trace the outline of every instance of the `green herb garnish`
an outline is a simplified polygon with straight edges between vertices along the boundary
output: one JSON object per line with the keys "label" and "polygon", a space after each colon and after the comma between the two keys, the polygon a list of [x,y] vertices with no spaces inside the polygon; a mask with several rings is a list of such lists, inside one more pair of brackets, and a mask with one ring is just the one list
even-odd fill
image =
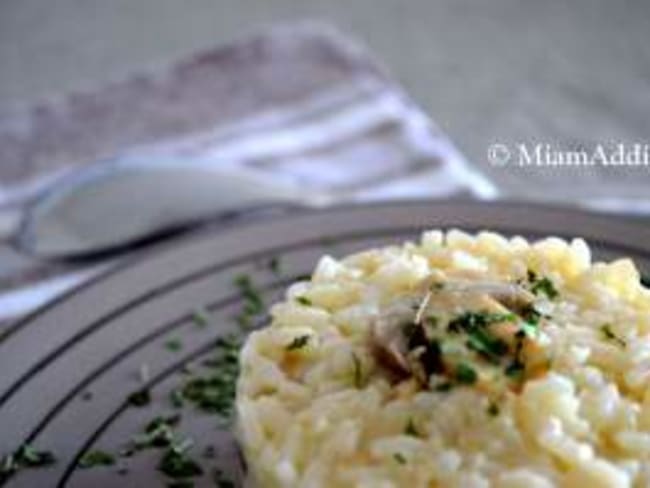
{"label": "green herb garnish", "polygon": [[235,278],[234,283],[238,289],[242,297],[245,301],[244,305],[245,311],[251,314],[257,314],[262,312],[264,304],[260,294],[254,285],[249,275],[240,275]]}
{"label": "green herb garnish", "polygon": [[626,341],[614,333],[611,327],[611,324],[603,324],[600,329],[605,339],[614,342],[625,349],[626,345]]}
{"label": "green herb garnish", "polygon": [[227,419],[232,415],[236,389],[236,382],[239,372],[239,354],[240,342],[229,338],[222,338],[216,343],[213,357],[202,363],[212,370],[206,375],[190,377],[181,390],[182,397],[201,410],[209,413],[213,413]]}
{"label": "green herb garnish", "polygon": [[527,275],[527,279],[531,286],[531,292],[536,295],[544,294],[550,299],[552,300],[558,297],[559,293],[557,289],[553,283],[549,278],[545,277],[539,278],[537,274],[533,270],[528,270]]}
{"label": "green herb garnish", "polygon": [[503,356],[508,353],[509,348],[506,342],[503,340],[490,334],[486,329],[480,328],[476,328],[468,332],[467,346],[471,349],[477,352],[492,362],[496,362]]}
{"label": "green herb garnish", "polygon": [[308,298],[304,296],[298,296],[297,298],[296,296],[296,301],[300,304],[304,306],[311,306],[313,305],[312,301]]}
{"label": "green herb garnish", "polygon": [[199,476],[203,474],[203,470],[199,464],[187,455],[186,451],[190,448],[191,442],[185,441],[167,449],[158,465],[159,470],[171,478],[176,479],[189,478]]}
{"label": "green herb garnish", "polygon": [[475,383],[478,379],[478,375],[475,369],[469,365],[462,362],[456,365],[455,374],[455,378],[459,383],[464,384],[470,385]]}
{"label": "green herb garnish", "polygon": [[38,450],[28,444],[24,444],[13,453],[3,456],[0,460],[0,486],[7,482],[10,478],[23,469],[32,468],[38,468],[48,466],[54,464],[56,460],[53,454],[49,451],[44,451]]}
{"label": "green herb garnish", "polygon": [[120,451],[120,455],[124,457],[130,457],[136,453],[144,450],[164,448],[172,445],[178,439],[174,429],[180,420],[180,415],[173,415],[166,417],[156,417],[149,422],[145,427],[142,433],[135,436],[131,439],[126,447]]}
{"label": "green herb garnish", "polygon": [[149,422],[145,427],[143,435],[135,439],[135,445],[140,449],[152,447],[165,447],[171,444],[175,440],[174,429],[180,421],[180,415],[177,414],[165,417],[156,417]]}
{"label": "green herb garnish", "polygon": [[404,430],[404,434],[415,437],[419,437],[419,434],[414,422],[412,418],[409,418]]}
{"label": "green herb garnish", "polygon": [[403,465],[407,463],[407,461],[403,454],[398,452],[399,453],[395,453],[393,457],[394,457],[395,461]]}
{"label": "green herb garnish", "polygon": [[250,327],[253,318],[260,314],[264,311],[264,303],[261,295],[254,285],[249,275],[243,274],[237,276],[234,280],[234,285],[239,291],[242,302],[241,310],[236,317],[237,322],[244,328]]}
{"label": "green herb garnish", "polygon": [[462,331],[471,332],[479,328],[484,328],[496,323],[507,322],[513,322],[517,320],[517,315],[510,313],[502,313],[474,312],[468,311],[453,319],[448,325],[449,332],[457,333]]}
{"label": "green herb garnish", "polygon": [[170,402],[174,408],[182,408],[184,404],[184,400],[181,391],[177,389],[172,389],[169,395]]}
{"label": "green herb garnish", "polygon": [[310,337],[309,335],[302,335],[293,339],[292,342],[287,345],[285,349],[288,351],[291,351],[300,349],[304,347],[309,343]]}
{"label": "green herb garnish", "polygon": [[115,464],[115,457],[111,454],[105,451],[101,450],[92,450],[87,452],[83,455],[79,461],[78,466],[83,469],[91,468],[101,466],[111,466]]}
{"label": "green herb garnish", "polygon": [[182,342],[181,340],[177,338],[167,340],[164,345],[166,349],[172,352],[177,352],[181,350],[183,346]]}
{"label": "green herb garnish", "polygon": [[195,325],[200,328],[205,328],[209,323],[210,319],[209,315],[207,311],[203,309],[197,309],[192,312],[191,318]]}
{"label": "green herb garnish", "polygon": [[128,404],[135,407],[143,407],[151,403],[151,395],[149,389],[145,388],[134,392],[127,396],[127,400]]}

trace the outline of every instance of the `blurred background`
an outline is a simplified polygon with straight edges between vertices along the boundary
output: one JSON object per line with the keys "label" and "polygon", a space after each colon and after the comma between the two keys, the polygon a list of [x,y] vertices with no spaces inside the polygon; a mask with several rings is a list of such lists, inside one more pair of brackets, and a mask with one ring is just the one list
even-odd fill
{"label": "blurred background", "polygon": [[[468,196],[474,198],[528,200],[581,206],[625,214],[648,215],[650,170],[646,165],[606,167],[515,166],[509,161],[519,146],[592,151],[599,145],[648,145],[650,137],[650,3],[643,1],[582,0],[542,2],[515,0],[422,0],[405,2],[394,0],[2,0],[0,8],[0,227],[6,245],[0,247],[0,290],[36,284],[80,266],[42,261],[52,255],[99,250],[107,238],[110,246],[212,213],[225,202],[240,205],[240,184],[265,203],[281,194],[293,203],[322,205],[363,198]],[[171,179],[150,175],[153,165],[170,160],[169,166],[192,160],[194,167],[229,168],[239,179],[236,185],[219,186],[220,200],[210,200],[211,182],[202,194],[191,177],[183,185],[175,172],[173,195],[164,192]],[[147,201],[137,219],[127,221],[132,209]],[[20,312],[42,301],[42,297],[11,309]],[[273,182],[267,193],[258,191],[261,180]],[[96,160],[117,158],[97,171]],[[91,174],[74,175],[87,166],[95,166]],[[191,189],[179,198],[178,188]],[[132,148],[140,148],[135,164]],[[231,181],[219,172],[218,181]]]}
{"label": "blurred background", "polygon": [[[497,0],[486,2],[467,0],[358,0],[350,1],[324,0],[108,0],[3,0],[0,9],[0,104],[30,101],[119,78],[148,65],[163,63],[197,50],[242,37],[274,22],[306,18],[327,19],[366,42],[410,93],[472,161],[483,162],[488,145],[496,141],[598,141],[647,139],[650,129],[650,4],[642,0],[623,1],[585,0],[542,2],[519,0]],[[513,183],[498,170],[495,176]]]}

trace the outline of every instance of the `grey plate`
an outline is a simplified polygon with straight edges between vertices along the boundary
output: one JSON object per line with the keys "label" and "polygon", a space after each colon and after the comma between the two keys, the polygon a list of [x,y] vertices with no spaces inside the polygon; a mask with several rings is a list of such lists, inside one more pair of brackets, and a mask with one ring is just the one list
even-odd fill
{"label": "grey plate", "polygon": [[[115,468],[74,469],[75,463],[87,449],[100,448],[115,452],[154,415],[170,411],[167,398],[169,390],[178,384],[181,366],[204,359],[217,337],[237,328],[232,319],[240,304],[238,294],[232,284],[233,275],[251,273],[267,303],[273,302],[293,279],[310,271],[321,254],[328,253],[339,256],[358,249],[415,238],[423,229],[435,227],[459,227],[467,230],[490,229],[510,235],[584,237],[590,242],[598,258],[632,256],[643,270],[650,270],[650,229],[613,218],[592,215],[565,209],[502,204],[410,202],[406,203],[340,207],[319,211],[306,211],[214,232],[205,232],[145,254],[51,304],[14,327],[0,345],[0,452],[9,452],[25,441],[56,453],[58,461],[53,467],[23,472],[10,481],[9,487],[94,487],[165,486],[165,479],[155,469],[156,453],[141,455],[129,461],[129,475],[118,475]],[[239,464],[229,434],[218,429],[213,418],[185,409],[182,430],[195,438],[197,452],[210,443],[217,446],[217,458],[204,464],[235,470]],[[137,374],[143,364],[148,365],[153,401],[149,407],[139,409],[125,406],[125,396],[141,386]],[[209,310],[211,326],[201,329],[192,324],[190,313],[201,306]],[[281,257],[282,275],[276,275],[260,264],[274,256]],[[163,347],[167,339],[181,337],[184,345],[180,352],[170,352]],[[206,476],[196,486],[213,486]],[[88,390],[93,395],[91,401],[81,398]]]}

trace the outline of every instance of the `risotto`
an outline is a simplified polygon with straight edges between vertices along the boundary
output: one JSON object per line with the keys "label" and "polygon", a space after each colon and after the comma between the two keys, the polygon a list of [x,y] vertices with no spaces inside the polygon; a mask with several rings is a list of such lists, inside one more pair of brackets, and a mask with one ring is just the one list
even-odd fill
{"label": "risotto", "polygon": [[237,430],[253,486],[261,488],[320,487],[391,488],[395,487],[532,488],[568,487],[615,488],[650,486],[650,292],[640,284],[639,273],[630,259],[592,263],[589,248],[583,240],[546,239],[531,243],[519,237],[509,239],[493,233],[466,234],[457,230],[424,232],[420,242],[369,250],[338,260],[325,255],[309,280],[290,286],[284,301],[271,307],[271,324],[251,334],[243,349],[237,391]]}

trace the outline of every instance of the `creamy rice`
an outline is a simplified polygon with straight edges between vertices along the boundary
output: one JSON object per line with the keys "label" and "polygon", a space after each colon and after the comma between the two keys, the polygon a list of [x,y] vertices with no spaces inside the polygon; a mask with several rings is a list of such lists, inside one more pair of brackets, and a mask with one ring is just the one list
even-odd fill
{"label": "creamy rice", "polygon": [[[319,261],[311,280],[291,285],[284,301],[271,307],[272,324],[251,334],[242,351],[237,397],[238,433],[252,479],[259,488],[326,487],[387,488],[398,487],[529,488],[570,487],[650,487],[650,292],[641,286],[635,265],[628,259],[592,264],[589,247],[579,238],[569,243],[553,237],[532,244],[519,237],[508,239],[494,233],[424,232],[420,242],[365,251],[339,260],[326,256]],[[395,315],[409,327],[427,328],[427,341],[436,342],[435,361],[425,365],[421,347],[407,346],[408,365],[420,360],[425,367],[425,380],[403,364],[384,364],[377,345],[378,324]],[[498,299],[475,283],[498,283],[517,288],[531,303],[511,314],[489,315],[480,304],[507,308],[515,301]]]}

